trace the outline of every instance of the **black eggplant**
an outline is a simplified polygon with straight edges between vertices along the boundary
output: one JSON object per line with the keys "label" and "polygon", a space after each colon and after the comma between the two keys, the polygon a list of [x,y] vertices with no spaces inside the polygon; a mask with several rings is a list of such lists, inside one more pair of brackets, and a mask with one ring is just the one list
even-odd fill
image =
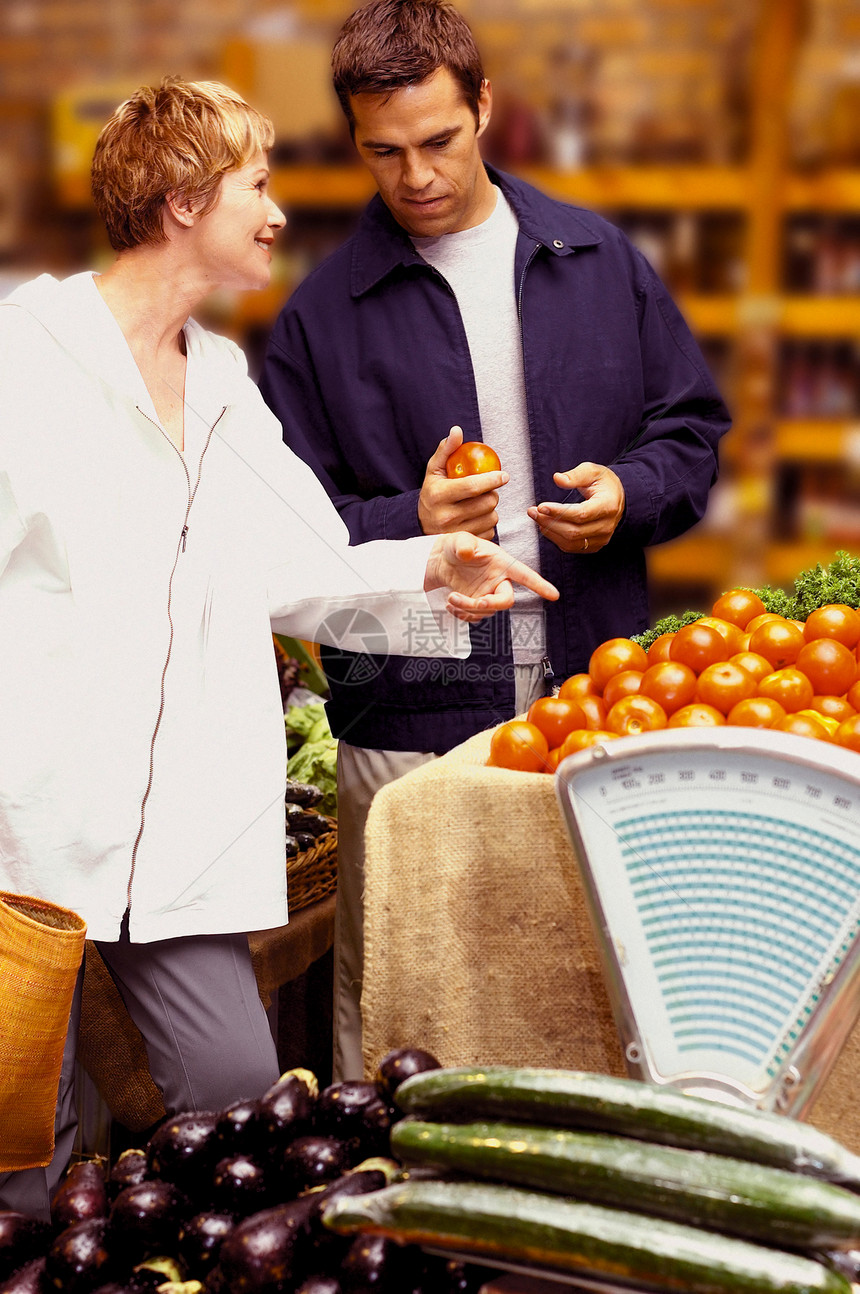
{"label": "black eggplant", "polygon": [[303,831],[317,837],[332,831],[331,825],[326,817],[311,810],[306,810],[295,804],[287,803],[285,807],[285,813],[287,830],[292,834]]}
{"label": "black eggplant", "polygon": [[264,1145],[261,1118],[261,1107],[259,1098],[249,1098],[234,1102],[219,1113],[216,1125],[216,1137],[218,1145],[217,1160],[233,1154],[259,1152]]}
{"label": "black eggplant", "polygon": [[318,1093],[317,1080],[311,1072],[303,1069],[292,1069],[282,1074],[260,1099],[260,1121],[266,1143],[275,1157],[279,1158],[288,1144],[297,1136],[304,1135],[311,1130]]}
{"label": "black eggplant", "polygon": [[44,1255],[29,1261],[19,1268],[0,1283],[0,1294],[41,1294],[45,1288],[44,1277],[46,1259]]}
{"label": "black eggplant", "polygon": [[264,1208],[273,1203],[270,1176],[265,1165],[250,1154],[236,1154],[220,1159],[214,1170],[209,1198],[213,1210],[239,1217],[245,1217]]}
{"label": "black eggplant", "polygon": [[413,1289],[412,1275],[421,1261],[421,1251],[418,1246],[402,1245],[385,1236],[370,1234],[360,1234],[354,1238],[341,1267],[339,1275],[344,1294],[402,1294]]}
{"label": "black eggplant", "polygon": [[338,1138],[347,1145],[353,1166],[369,1156],[388,1156],[390,1152],[390,1131],[393,1121],[393,1110],[380,1096],[373,1081],[347,1080],[329,1086],[320,1093],[316,1108],[315,1127],[320,1134]]}
{"label": "black eggplant", "polygon": [[285,801],[297,804],[303,808],[312,808],[323,799],[324,792],[317,786],[288,779],[286,784]]}
{"label": "black eggplant", "polygon": [[374,1081],[380,1096],[390,1104],[396,1104],[395,1095],[397,1087],[407,1078],[415,1074],[441,1068],[440,1062],[428,1052],[418,1048],[398,1048],[389,1052],[381,1061],[377,1069]]}
{"label": "black eggplant", "polygon": [[47,1250],[45,1268],[45,1283],[48,1288],[61,1291],[65,1294],[88,1294],[114,1275],[114,1263],[106,1243],[107,1221],[104,1217],[76,1222],[65,1229],[56,1237]]}
{"label": "black eggplant", "polygon": [[50,1226],[20,1211],[6,1210],[0,1212],[0,1280],[4,1280],[29,1261],[43,1254],[50,1231]]}
{"label": "black eggplant", "polygon": [[311,1202],[310,1226],[312,1243],[318,1260],[315,1264],[320,1271],[332,1271],[336,1269],[349,1250],[353,1237],[341,1235],[326,1227],[324,1221],[325,1210],[330,1201],[340,1197],[364,1194],[384,1188],[388,1183],[384,1173],[376,1170],[354,1170],[344,1174],[326,1186],[315,1190],[307,1197]]}
{"label": "black eggplant", "polygon": [[288,859],[297,857],[304,847],[300,845],[296,836],[292,834],[287,834],[285,838],[285,852]]}
{"label": "black eggplant", "polygon": [[221,1244],[235,1227],[235,1220],[231,1215],[210,1211],[197,1213],[180,1227],[178,1238],[178,1252],[189,1274],[203,1279],[217,1262]]}
{"label": "black eggplant", "polygon": [[54,1193],[51,1203],[51,1219],[57,1233],[76,1222],[92,1218],[105,1217],[108,1212],[108,1199],[104,1171],[100,1164],[93,1160],[84,1160],[71,1165]]}
{"label": "black eggplant", "polygon": [[374,1169],[363,1170],[357,1169],[345,1173],[319,1190],[314,1191],[308,1197],[312,1203],[311,1222],[313,1226],[322,1221],[325,1209],[329,1202],[341,1196],[348,1197],[370,1193],[384,1188],[388,1183],[386,1175],[383,1171]]}
{"label": "black eggplant", "polygon": [[132,1264],[138,1263],[153,1255],[170,1254],[175,1251],[180,1227],[191,1210],[187,1199],[173,1183],[155,1178],[125,1188],[113,1202],[108,1220],[108,1242]]}
{"label": "black eggplant", "polygon": [[218,1266],[207,1280],[207,1288],[227,1291],[231,1294],[292,1294],[297,1284],[309,1274],[307,1265],[310,1254],[309,1218],[310,1206],[307,1200],[294,1200],[259,1212],[239,1222],[221,1246]]}
{"label": "black eggplant", "polygon": [[296,841],[299,852],[303,852],[315,847],[317,843],[317,837],[305,831],[296,831],[292,838]]}
{"label": "black eggplant", "polygon": [[332,1182],[346,1172],[350,1165],[349,1151],[342,1141],[332,1136],[321,1136],[315,1133],[295,1138],[287,1147],[281,1162],[281,1174],[286,1187],[292,1195],[297,1195],[307,1189]]}
{"label": "black eggplant", "polygon": [[108,1196],[112,1201],[121,1190],[145,1180],[149,1177],[146,1150],[139,1148],[130,1148],[121,1152],[112,1167],[108,1176],[107,1185]]}
{"label": "black eggplant", "polygon": [[209,1111],[185,1111],[165,1119],[151,1136],[147,1148],[147,1164],[151,1175],[173,1183],[189,1195],[195,1195],[209,1178],[215,1163],[222,1153],[217,1137],[218,1113]]}

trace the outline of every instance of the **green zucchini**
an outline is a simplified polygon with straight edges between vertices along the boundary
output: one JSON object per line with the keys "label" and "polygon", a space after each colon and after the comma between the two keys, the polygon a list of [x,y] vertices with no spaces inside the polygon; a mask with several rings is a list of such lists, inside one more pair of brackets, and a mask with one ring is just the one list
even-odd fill
{"label": "green zucchini", "polygon": [[860,1198],[838,1186],[786,1171],[709,1153],[663,1146],[611,1135],[506,1123],[443,1124],[404,1119],[395,1125],[391,1135],[392,1151],[408,1166],[416,1165],[550,1191],[620,1208],[626,1208],[779,1246],[812,1249],[860,1249]]}
{"label": "green zucchini", "polygon": [[706,1150],[822,1178],[860,1192],[860,1158],[828,1135],[786,1116],[688,1094],[674,1088],[606,1075],[559,1069],[490,1066],[441,1069],[414,1075],[397,1087],[396,1100],[399,1110],[426,1118],[455,1120],[512,1119],[559,1127],[578,1127],[606,1131],[681,1148]]}
{"label": "green zucchini", "polygon": [[376,1232],[398,1240],[467,1255],[475,1261],[510,1263],[670,1291],[683,1290],[687,1294],[850,1294],[851,1287],[845,1277],[810,1258],[645,1215],[578,1202],[537,1191],[486,1183],[412,1179],[367,1195],[335,1198],[323,1214],[325,1224],[339,1233]]}

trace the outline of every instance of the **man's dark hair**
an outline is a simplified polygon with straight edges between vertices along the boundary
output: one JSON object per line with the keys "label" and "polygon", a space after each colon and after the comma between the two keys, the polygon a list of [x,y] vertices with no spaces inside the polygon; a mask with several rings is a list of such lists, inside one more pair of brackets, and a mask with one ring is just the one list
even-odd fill
{"label": "man's dark hair", "polygon": [[332,64],[334,86],[351,130],[355,127],[349,96],[364,93],[390,93],[405,86],[422,82],[442,67],[448,69],[461,88],[465,101],[478,119],[480,93],[484,77],[481,58],[471,30],[462,15],[445,0],[371,0],[351,14],[344,24],[333,49]]}

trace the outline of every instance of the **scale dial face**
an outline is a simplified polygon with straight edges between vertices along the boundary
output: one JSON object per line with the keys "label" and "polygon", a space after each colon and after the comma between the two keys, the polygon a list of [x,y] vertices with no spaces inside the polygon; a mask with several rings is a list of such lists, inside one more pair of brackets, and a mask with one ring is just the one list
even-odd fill
{"label": "scale dial face", "polygon": [[579,859],[609,974],[609,984],[630,1063],[653,1080],[694,1087],[694,1075],[723,1075],[755,1100],[775,1083],[822,1002],[823,993],[855,946],[860,912],[860,756],[809,739],[757,730],[688,729],[624,739],[574,755],[557,770],[556,789]]}

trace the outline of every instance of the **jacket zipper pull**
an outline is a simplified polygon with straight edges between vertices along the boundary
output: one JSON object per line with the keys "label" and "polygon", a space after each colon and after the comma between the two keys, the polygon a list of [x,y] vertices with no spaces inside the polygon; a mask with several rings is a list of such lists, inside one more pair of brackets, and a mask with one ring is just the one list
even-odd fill
{"label": "jacket zipper pull", "polygon": [[549,657],[545,655],[541,658],[540,663],[543,669],[544,678],[548,680],[552,678],[554,672]]}
{"label": "jacket zipper pull", "polygon": [[183,554],[186,550],[186,544],[188,531],[188,527],[186,523],[183,527],[181,534],[181,547]]}

